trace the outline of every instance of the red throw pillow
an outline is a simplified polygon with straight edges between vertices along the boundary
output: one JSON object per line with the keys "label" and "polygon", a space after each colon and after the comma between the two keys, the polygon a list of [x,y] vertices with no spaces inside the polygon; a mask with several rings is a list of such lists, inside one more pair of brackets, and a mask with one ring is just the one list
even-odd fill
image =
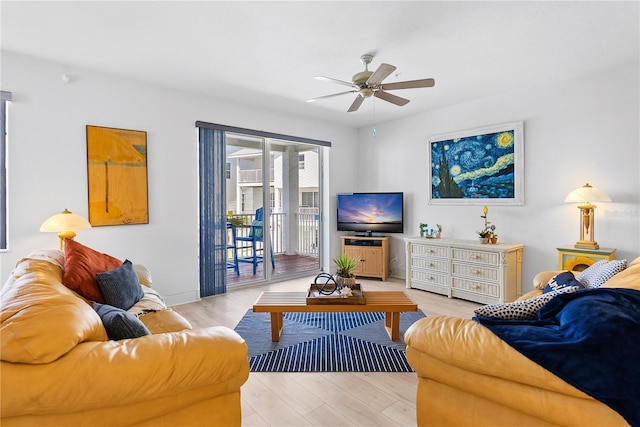
{"label": "red throw pillow", "polygon": [[107,254],[98,252],[73,240],[65,239],[64,249],[65,255],[64,265],[63,284],[84,297],[93,301],[104,303],[104,299],[96,280],[96,273],[112,270],[121,266],[123,262]]}

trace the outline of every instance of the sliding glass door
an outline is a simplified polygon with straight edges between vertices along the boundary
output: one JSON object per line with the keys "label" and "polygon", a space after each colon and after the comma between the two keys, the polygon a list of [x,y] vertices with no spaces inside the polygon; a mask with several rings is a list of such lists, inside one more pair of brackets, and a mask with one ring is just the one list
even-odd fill
{"label": "sliding glass door", "polygon": [[331,146],[329,142],[289,136],[198,121],[195,126],[199,128],[200,252],[200,296],[204,297],[226,292],[229,287],[301,277],[317,274],[321,270],[322,236],[322,156],[325,149]]}
{"label": "sliding glass door", "polygon": [[227,217],[229,237],[227,280],[229,287],[265,280],[275,280],[309,274],[320,269],[319,252],[320,240],[320,147],[293,141],[259,137],[238,133],[226,132],[226,191]]}

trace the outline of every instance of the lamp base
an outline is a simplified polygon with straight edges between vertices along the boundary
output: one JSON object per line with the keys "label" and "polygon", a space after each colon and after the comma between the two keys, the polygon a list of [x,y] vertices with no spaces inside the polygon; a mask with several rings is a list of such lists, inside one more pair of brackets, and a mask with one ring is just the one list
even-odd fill
{"label": "lamp base", "polygon": [[59,239],[60,243],[60,250],[63,250],[64,244],[64,239],[67,238],[73,240],[76,235],[76,233],[72,231],[63,231],[58,234]]}
{"label": "lamp base", "polygon": [[574,246],[575,248],[586,249],[599,249],[599,244],[596,242],[592,240],[591,241],[585,240],[579,240]]}

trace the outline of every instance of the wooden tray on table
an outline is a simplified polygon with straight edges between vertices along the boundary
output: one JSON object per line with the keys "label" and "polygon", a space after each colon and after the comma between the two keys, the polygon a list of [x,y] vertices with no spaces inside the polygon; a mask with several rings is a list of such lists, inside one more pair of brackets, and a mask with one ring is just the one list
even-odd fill
{"label": "wooden tray on table", "polygon": [[328,295],[320,293],[314,284],[311,285],[307,293],[306,301],[308,305],[345,305],[347,304],[362,305],[366,304],[366,298],[360,284],[353,285],[352,290],[353,295],[344,297],[339,294],[335,289],[336,285],[332,284],[326,284],[324,288],[325,291],[333,291],[335,292]]}

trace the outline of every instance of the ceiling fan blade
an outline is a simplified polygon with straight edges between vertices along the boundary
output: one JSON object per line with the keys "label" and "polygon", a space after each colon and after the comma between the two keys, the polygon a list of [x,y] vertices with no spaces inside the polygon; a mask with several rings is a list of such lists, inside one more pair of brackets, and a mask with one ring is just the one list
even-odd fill
{"label": "ceiling fan blade", "polygon": [[406,105],[409,101],[408,99],[402,98],[392,94],[382,91],[384,90],[379,90],[374,93],[374,96],[394,104],[400,106]]}
{"label": "ceiling fan blade", "polygon": [[353,112],[357,110],[363,102],[364,101],[364,97],[358,95],[348,110],[348,112]]}
{"label": "ceiling fan blade", "polygon": [[378,85],[396,69],[396,67],[390,64],[382,63],[374,73],[367,80],[366,84],[372,86]]}
{"label": "ceiling fan blade", "polygon": [[324,76],[314,76],[314,79],[320,80],[333,82],[339,84],[355,88],[359,88],[357,86],[350,82],[348,82]]}
{"label": "ceiling fan blade", "polygon": [[433,87],[435,84],[435,79],[431,78],[426,79],[407,81],[392,83],[385,84],[381,86],[381,89],[386,90],[409,89],[412,88]]}
{"label": "ceiling fan blade", "polygon": [[325,99],[339,96],[351,93],[354,93],[358,91],[354,90],[351,90],[353,91],[348,91],[332,94],[314,98],[310,99],[307,99],[307,102],[313,102],[317,100]]}

